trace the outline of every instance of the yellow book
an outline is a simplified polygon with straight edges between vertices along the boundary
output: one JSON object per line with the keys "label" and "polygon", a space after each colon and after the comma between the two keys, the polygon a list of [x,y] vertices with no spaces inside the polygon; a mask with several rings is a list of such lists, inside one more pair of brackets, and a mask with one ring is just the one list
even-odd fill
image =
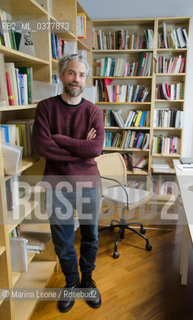
{"label": "yellow book", "polygon": [[137,127],[139,126],[140,120],[142,115],[142,111],[140,110],[139,109],[138,113],[134,126]]}

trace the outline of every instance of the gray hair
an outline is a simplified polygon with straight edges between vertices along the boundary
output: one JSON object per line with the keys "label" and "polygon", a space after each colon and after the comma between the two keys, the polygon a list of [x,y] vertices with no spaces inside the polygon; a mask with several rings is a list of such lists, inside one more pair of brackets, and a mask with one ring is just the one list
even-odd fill
{"label": "gray hair", "polygon": [[63,74],[65,71],[69,62],[72,61],[78,61],[84,63],[86,67],[86,75],[88,79],[91,75],[91,71],[89,65],[87,61],[83,56],[76,54],[70,54],[72,55],[67,55],[62,57],[59,61],[58,66],[58,70],[59,74]]}

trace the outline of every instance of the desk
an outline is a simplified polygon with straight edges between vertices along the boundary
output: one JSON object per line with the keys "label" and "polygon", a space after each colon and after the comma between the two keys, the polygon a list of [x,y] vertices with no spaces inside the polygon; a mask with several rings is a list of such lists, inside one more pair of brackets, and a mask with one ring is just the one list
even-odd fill
{"label": "desk", "polygon": [[193,191],[188,190],[188,186],[193,184],[193,169],[186,169],[183,171],[178,168],[178,165],[180,165],[180,161],[178,160],[173,160],[174,165],[177,179],[181,195],[183,205],[185,214],[185,220],[183,230],[182,242],[181,253],[180,269],[181,279],[181,284],[185,285],[187,284],[188,268],[189,255],[190,249],[190,245],[193,245]]}

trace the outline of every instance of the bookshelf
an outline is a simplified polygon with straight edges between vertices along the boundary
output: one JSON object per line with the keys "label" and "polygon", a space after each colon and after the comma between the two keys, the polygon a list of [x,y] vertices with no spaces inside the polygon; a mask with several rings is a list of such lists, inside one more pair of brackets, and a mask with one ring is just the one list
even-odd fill
{"label": "bookshelf", "polygon": [[[10,252],[9,233],[20,224],[22,230],[33,230],[44,232],[50,232],[49,224],[25,224],[29,218],[40,205],[35,199],[34,193],[29,201],[22,198],[18,200],[19,212],[18,220],[13,220],[13,211],[8,210],[6,198],[7,196],[6,184],[11,180],[13,176],[4,174],[2,151],[0,147],[0,221],[0,267],[1,271],[0,280],[0,288],[42,288],[46,286],[53,272],[57,270],[58,264],[51,238],[47,243],[44,250],[39,254],[28,252],[27,262],[29,270],[25,273],[19,272],[14,272],[12,269]],[[89,34],[92,35],[92,22],[81,6],[77,0],[63,0],[62,2],[58,0],[52,0],[52,12],[48,0],[25,0],[20,1],[8,0],[1,0],[0,9],[11,15],[12,21],[22,20],[29,21],[56,22],[59,20],[71,20],[72,26],[72,30],[63,32],[55,32],[65,41],[75,41],[78,50],[86,50],[88,59],[92,66],[92,55],[90,49],[90,43]],[[34,80],[52,83],[52,76],[57,73],[58,60],[52,58],[51,39],[51,32],[37,32],[32,34],[32,38],[35,52],[35,56],[25,53],[4,45],[0,43],[0,53],[4,55],[5,62],[14,62],[16,67],[23,66],[32,68]],[[10,301],[5,299],[0,301],[0,318],[10,320],[21,319],[26,320],[30,318],[37,302],[38,301],[26,301],[25,305],[22,301]],[[22,105],[15,105],[11,106],[0,103],[0,123],[4,124],[10,121],[21,119],[34,119],[37,103]],[[37,176],[41,177],[44,169],[44,159],[33,153],[23,157],[22,164],[19,172],[23,181],[28,182],[29,176],[33,183],[37,183]],[[77,13],[84,13],[86,14],[88,35],[86,39],[78,39],[76,25]],[[41,204],[44,203],[43,198],[46,195],[42,191],[41,198]]]}
{"label": "bookshelf", "polygon": [[[106,134],[112,137],[110,141],[111,146],[104,144],[104,152],[120,151],[123,154],[130,153],[133,157],[133,163],[136,164],[140,157],[144,157],[144,153],[148,160],[148,170],[154,174],[153,164],[162,161],[168,165],[168,174],[174,174],[174,171],[172,159],[180,157],[182,152],[183,130],[183,121],[185,106],[185,86],[187,69],[188,49],[188,45],[190,30],[190,17],[163,17],[157,18],[110,20],[93,20],[93,29],[94,33],[93,48],[93,60],[94,72],[93,81],[98,88],[98,99],[97,104],[100,106],[104,113],[108,110],[120,110],[124,123],[130,111],[148,111],[150,115],[149,123],[137,128],[134,123],[130,127],[119,127],[110,116],[112,122],[104,116]],[[147,150],[134,146],[128,149],[128,145],[121,149],[122,135],[120,138],[120,142],[119,146],[114,147],[113,142],[114,132],[122,133],[126,130],[130,130],[149,134],[149,144]],[[129,87],[131,86],[148,87],[151,89],[147,97],[143,102],[135,101],[127,101],[129,93]],[[109,99],[109,90],[116,92],[116,86],[127,86],[126,99],[125,96],[125,91],[121,88],[124,96],[124,101],[115,101],[115,97]],[[146,70],[146,74],[139,70],[142,54],[146,57],[149,56],[149,62],[143,65]],[[161,122],[158,118],[163,116],[165,110],[165,118],[171,117],[171,121]],[[165,82],[171,95],[169,98],[164,90]],[[159,149],[157,146],[158,142],[163,144]],[[134,173],[141,174],[128,170],[128,174]],[[113,86],[113,88],[107,90],[107,86]],[[163,172],[160,166],[160,172],[156,171],[157,174]]]}

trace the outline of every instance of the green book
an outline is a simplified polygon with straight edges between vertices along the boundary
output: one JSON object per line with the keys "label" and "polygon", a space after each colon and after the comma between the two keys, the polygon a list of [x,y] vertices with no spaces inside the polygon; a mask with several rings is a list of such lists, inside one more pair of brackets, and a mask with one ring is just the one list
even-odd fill
{"label": "green book", "polygon": [[137,76],[140,76],[141,69],[143,61],[144,56],[144,52],[142,52],[141,55],[139,63],[139,66]]}

